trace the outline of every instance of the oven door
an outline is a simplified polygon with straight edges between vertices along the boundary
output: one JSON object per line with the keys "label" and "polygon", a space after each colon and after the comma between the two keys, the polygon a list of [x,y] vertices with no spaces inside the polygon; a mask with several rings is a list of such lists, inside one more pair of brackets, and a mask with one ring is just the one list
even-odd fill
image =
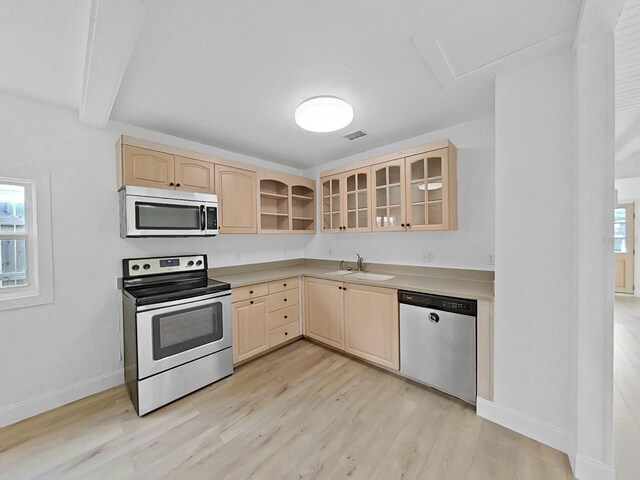
{"label": "oven door", "polygon": [[126,216],[126,237],[158,236],[206,236],[204,216],[205,203],[198,201],[158,198],[133,195],[127,195],[125,212]]}
{"label": "oven door", "polygon": [[221,295],[217,294],[193,298],[188,300],[180,300],[158,305],[152,305],[139,308],[136,317],[137,325],[138,379],[140,380],[232,346],[231,313],[231,294],[227,292]]}

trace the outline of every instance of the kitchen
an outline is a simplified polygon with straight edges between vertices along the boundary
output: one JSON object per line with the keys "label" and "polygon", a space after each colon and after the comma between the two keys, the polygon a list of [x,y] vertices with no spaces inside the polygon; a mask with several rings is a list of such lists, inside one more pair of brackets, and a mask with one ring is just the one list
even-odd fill
{"label": "kitchen", "polygon": [[[41,178],[50,175],[52,215],[54,304],[3,311],[3,365],[14,365],[10,372],[3,368],[5,388],[0,406],[8,424],[123,384],[122,333],[119,321],[117,279],[123,277],[122,259],[207,254],[210,270],[273,262],[315,259],[332,262],[329,272],[339,270],[340,259],[355,267],[356,253],[364,257],[364,267],[373,273],[392,274],[377,264],[484,271],[496,271],[493,376],[494,400],[481,415],[571,455],[572,413],[575,407],[570,384],[577,380],[568,344],[574,345],[573,323],[556,321],[575,314],[560,299],[575,287],[573,266],[563,264],[567,254],[546,233],[551,227],[560,235],[575,234],[554,209],[558,203],[580,210],[580,205],[571,202],[577,188],[569,189],[578,160],[564,138],[573,128],[573,111],[560,100],[573,93],[571,52],[561,50],[544,58],[532,58],[519,70],[497,73],[494,92],[493,80],[488,81],[490,95],[479,95],[471,85],[459,103],[477,105],[476,118],[466,118],[450,104],[448,120],[433,127],[425,126],[386,141],[376,136],[382,128],[356,123],[337,133],[344,134],[363,128],[369,135],[350,142],[335,134],[346,152],[332,157],[308,152],[308,167],[287,165],[260,158],[278,158],[270,150],[278,139],[264,139],[264,152],[224,147],[224,142],[198,141],[197,126],[187,123],[164,134],[159,118],[156,126],[131,118],[124,123],[122,110],[101,130],[79,125],[78,111],[2,93],[2,159],[20,159],[2,163],[2,176],[17,178]],[[213,164],[245,165],[312,180],[316,190],[315,233],[221,233],[213,238],[174,239],[158,238],[120,238],[116,145],[122,136],[222,160]],[[447,139],[457,148],[458,229],[449,231],[348,232],[321,233],[321,174]],[[324,87],[320,92],[302,92],[282,114],[294,132],[293,114],[298,104],[317,94],[347,96],[338,88]],[[117,98],[119,106],[141,94],[128,75]],[[265,356],[238,368],[228,380],[259,372]],[[544,190],[553,205],[539,202],[539,182],[522,183],[522,175],[544,179]],[[163,12],[153,11],[155,22],[166,21],[163,15],[177,14],[176,22],[188,22],[183,11],[167,9]],[[552,147],[553,155],[542,157],[536,144],[542,142]],[[148,32],[139,38],[138,48],[157,40]],[[310,355],[320,362],[325,350],[314,344]],[[542,105],[551,116],[543,126],[537,116]],[[558,267],[551,276],[540,270],[545,263]],[[527,257],[535,248],[547,261]],[[306,147],[312,137],[302,136],[297,148]],[[415,68],[429,72],[419,56]],[[576,162],[565,165],[556,159],[567,157]],[[529,295],[541,299],[536,305],[530,305]],[[373,138],[367,149],[356,144]],[[545,307],[551,307],[554,315],[544,316]],[[248,137],[261,130],[254,126]],[[155,102],[169,101],[156,95]],[[533,200],[523,205],[522,196]],[[594,433],[589,438],[607,438]],[[526,312],[518,305],[526,301]]]}

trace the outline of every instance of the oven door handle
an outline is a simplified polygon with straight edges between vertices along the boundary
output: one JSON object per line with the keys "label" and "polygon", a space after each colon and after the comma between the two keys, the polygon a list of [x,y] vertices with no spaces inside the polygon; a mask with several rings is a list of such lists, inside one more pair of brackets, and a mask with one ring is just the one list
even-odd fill
{"label": "oven door handle", "polygon": [[204,205],[200,205],[200,214],[201,226],[200,230],[205,231],[206,229],[206,210]]}

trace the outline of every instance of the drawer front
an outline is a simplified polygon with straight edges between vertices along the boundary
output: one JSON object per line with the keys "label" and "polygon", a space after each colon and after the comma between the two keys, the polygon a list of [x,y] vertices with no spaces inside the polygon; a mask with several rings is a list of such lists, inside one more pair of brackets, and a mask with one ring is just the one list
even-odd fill
{"label": "drawer front", "polygon": [[297,289],[288,290],[278,293],[269,295],[267,298],[267,302],[268,312],[272,312],[293,305],[297,305],[298,303],[299,290]]}
{"label": "drawer front", "polygon": [[264,284],[259,284],[242,287],[232,288],[232,302],[236,302],[267,295],[269,287],[265,282]]}
{"label": "drawer front", "polygon": [[291,339],[296,338],[300,336],[300,327],[299,322],[296,321],[277,328],[270,331],[269,344],[270,348],[280,344]]}
{"label": "drawer front", "polygon": [[299,320],[299,305],[292,305],[292,306],[271,312],[268,314],[269,318],[269,328],[273,329],[295,321]]}
{"label": "drawer front", "polygon": [[276,281],[269,282],[269,293],[271,294],[293,289],[299,287],[299,281],[298,277],[292,277]]}

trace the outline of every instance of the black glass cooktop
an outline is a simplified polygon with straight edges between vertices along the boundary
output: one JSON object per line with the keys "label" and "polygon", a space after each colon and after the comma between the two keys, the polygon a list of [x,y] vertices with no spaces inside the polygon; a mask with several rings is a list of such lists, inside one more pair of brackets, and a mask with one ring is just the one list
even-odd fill
{"label": "black glass cooktop", "polygon": [[146,305],[188,298],[226,291],[230,292],[231,286],[227,283],[204,278],[205,279],[194,279],[189,281],[173,282],[151,285],[129,287],[125,287],[125,291],[130,294],[134,298],[137,305]]}

